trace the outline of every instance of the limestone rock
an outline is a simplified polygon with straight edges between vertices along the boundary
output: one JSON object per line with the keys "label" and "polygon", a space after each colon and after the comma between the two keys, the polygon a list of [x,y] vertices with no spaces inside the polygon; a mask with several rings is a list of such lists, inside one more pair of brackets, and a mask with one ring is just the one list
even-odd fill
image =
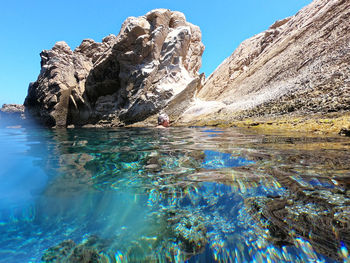
{"label": "limestone rock", "polygon": [[[308,115],[316,113],[350,111],[350,70],[349,66],[350,44],[350,2],[342,0],[316,0],[293,16],[276,22],[267,30],[243,42],[209,77],[200,91],[194,103],[183,116],[182,122],[199,121],[205,117],[213,119],[232,120],[248,117],[269,116],[284,114]],[[193,114],[194,109],[202,108],[215,102],[218,107],[213,107],[202,114]]]}
{"label": "limestone rock", "polygon": [[169,116],[169,118],[172,122],[176,122],[179,117],[189,108],[194,99],[196,93],[202,86],[202,81],[205,79],[204,74],[203,74],[198,78],[194,79],[193,81],[189,83],[185,89],[174,97],[168,104],[163,111]]}
{"label": "limestone rock", "polygon": [[65,127],[72,124],[77,125],[95,124],[105,126],[118,126],[143,120],[164,108],[171,99],[184,90],[191,82],[199,77],[198,71],[201,66],[201,56],[204,50],[204,46],[201,42],[201,32],[199,28],[186,21],[185,16],[179,12],[175,12],[165,9],[156,9],[141,17],[129,17],[123,24],[118,36],[111,35],[103,39],[102,43],[97,43],[90,39],[85,40],[73,52],[65,42],[57,42],[51,50],[44,50],[41,54],[41,71],[36,82],[30,84],[25,103],[27,113],[32,115],[48,126]]}

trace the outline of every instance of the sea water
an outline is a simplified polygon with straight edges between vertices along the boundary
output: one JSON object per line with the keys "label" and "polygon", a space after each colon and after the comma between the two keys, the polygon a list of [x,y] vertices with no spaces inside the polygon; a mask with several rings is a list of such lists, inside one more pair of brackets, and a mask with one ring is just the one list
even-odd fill
{"label": "sea water", "polygon": [[348,262],[348,249],[350,245],[350,139],[338,136],[312,136],[305,134],[259,134],[248,130],[205,128],[158,128],[82,129],[0,128],[0,262],[254,262]]}

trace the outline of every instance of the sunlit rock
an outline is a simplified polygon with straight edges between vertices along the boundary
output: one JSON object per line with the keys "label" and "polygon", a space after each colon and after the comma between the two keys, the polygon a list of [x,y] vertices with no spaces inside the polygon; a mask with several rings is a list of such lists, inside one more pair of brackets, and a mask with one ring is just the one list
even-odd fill
{"label": "sunlit rock", "polygon": [[272,117],[276,115],[288,115],[295,114],[307,116],[318,113],[324,114],[331,112],[342,113],[350,110],[350,69],[348,65],[350,34],[350,26],[348,19],[350,12],[350,1],[327,0],[316,0],[293,16],[276,22],[269,29],[246,40],[226,59],[217,68],[207,79],[202,89],[197,93],[197,98],[179,122],[183,123],[200,122],[202,126],[210,124],[210,120],[216,120],[220,123],[250,117]]}
{"label": "sunlit rock", "polygon": [[97,43],[90,39],[86,39],[73,52],[65,42],[57,42],[51,50],[44,50],[41,54],[41,71],[36,82],[30,84],[25,103],[27,113],[34,116],[47,126],[65,127],[69,125],[101,124],[103,126],[118,126],[144,120],[149,116],[158,112],[166,106],[175,96],[183,91],[192,82],[199,79],[198,71],[201,66],[201,56],[204,50],[199,27],[187,22],[183,14],[165,9],[156,9],[141,17],[130,17],[125,20],[118,36],[111,35],[103,39],[102,43]]}

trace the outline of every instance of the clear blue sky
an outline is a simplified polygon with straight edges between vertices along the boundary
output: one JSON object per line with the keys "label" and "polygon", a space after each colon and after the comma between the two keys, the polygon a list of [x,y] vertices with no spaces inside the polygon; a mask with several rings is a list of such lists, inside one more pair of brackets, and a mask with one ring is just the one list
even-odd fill
{"label": "clear blue sky", "polygon": [[49,49],[58,41],[65,40],[73,50],[84,38],[91,38],[98,42],[105,36],[111,33],[118,34],[122,23],[128,16],[140,16],[155,8],[166,8],[183,12],[188,21],[201,27],[202,33],[202,40],[206,48],[203,56],[202,71],[208,76],[225,58],[229,56],[242,41],[268,28],[275,21],[293,15],[299,10],[311,2],[311,0],[218,0],[214,1],[202,0],[135,0],[131,1],[111,0],[61,0],[57,1],[41,0],[2,0],[0,12],[0,56],[0,106],[4,103],[23,103],[29,83],[36,80],[40,69],[40,60],[39,53],[44,49]]}

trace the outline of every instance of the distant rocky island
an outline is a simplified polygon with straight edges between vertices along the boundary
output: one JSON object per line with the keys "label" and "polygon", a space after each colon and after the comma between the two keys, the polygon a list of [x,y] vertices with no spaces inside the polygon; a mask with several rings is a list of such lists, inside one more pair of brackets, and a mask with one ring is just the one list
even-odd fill
{"label": "distant rocky island", "polygon": [[31,116],[47,127],[117,127],[130,125],[142,126],[154,124],[155,116],[162,111],[169,115],[174,126],[240,126],[266,130],[277,129],[330,133],[349,134],[350,124],[350,69],[349,65],[350,49],[350,2],[343,0],[315,0],[295,15],[276,22],[265,31],[245,41],[206,79],[203,74],[199,74],[204,46],[201,40],[200,28],[186,21],[184,14],[164,9],[156,9],[140,17],[130,17],[124,22],[118,35],[108,35],[100,44],[90,39],[84,40],[73,52],[65,42],[57,42],[51,50],[41,51],[41,70],[37,80],[29,85],[28,93],[24,103],[26,116]]}

